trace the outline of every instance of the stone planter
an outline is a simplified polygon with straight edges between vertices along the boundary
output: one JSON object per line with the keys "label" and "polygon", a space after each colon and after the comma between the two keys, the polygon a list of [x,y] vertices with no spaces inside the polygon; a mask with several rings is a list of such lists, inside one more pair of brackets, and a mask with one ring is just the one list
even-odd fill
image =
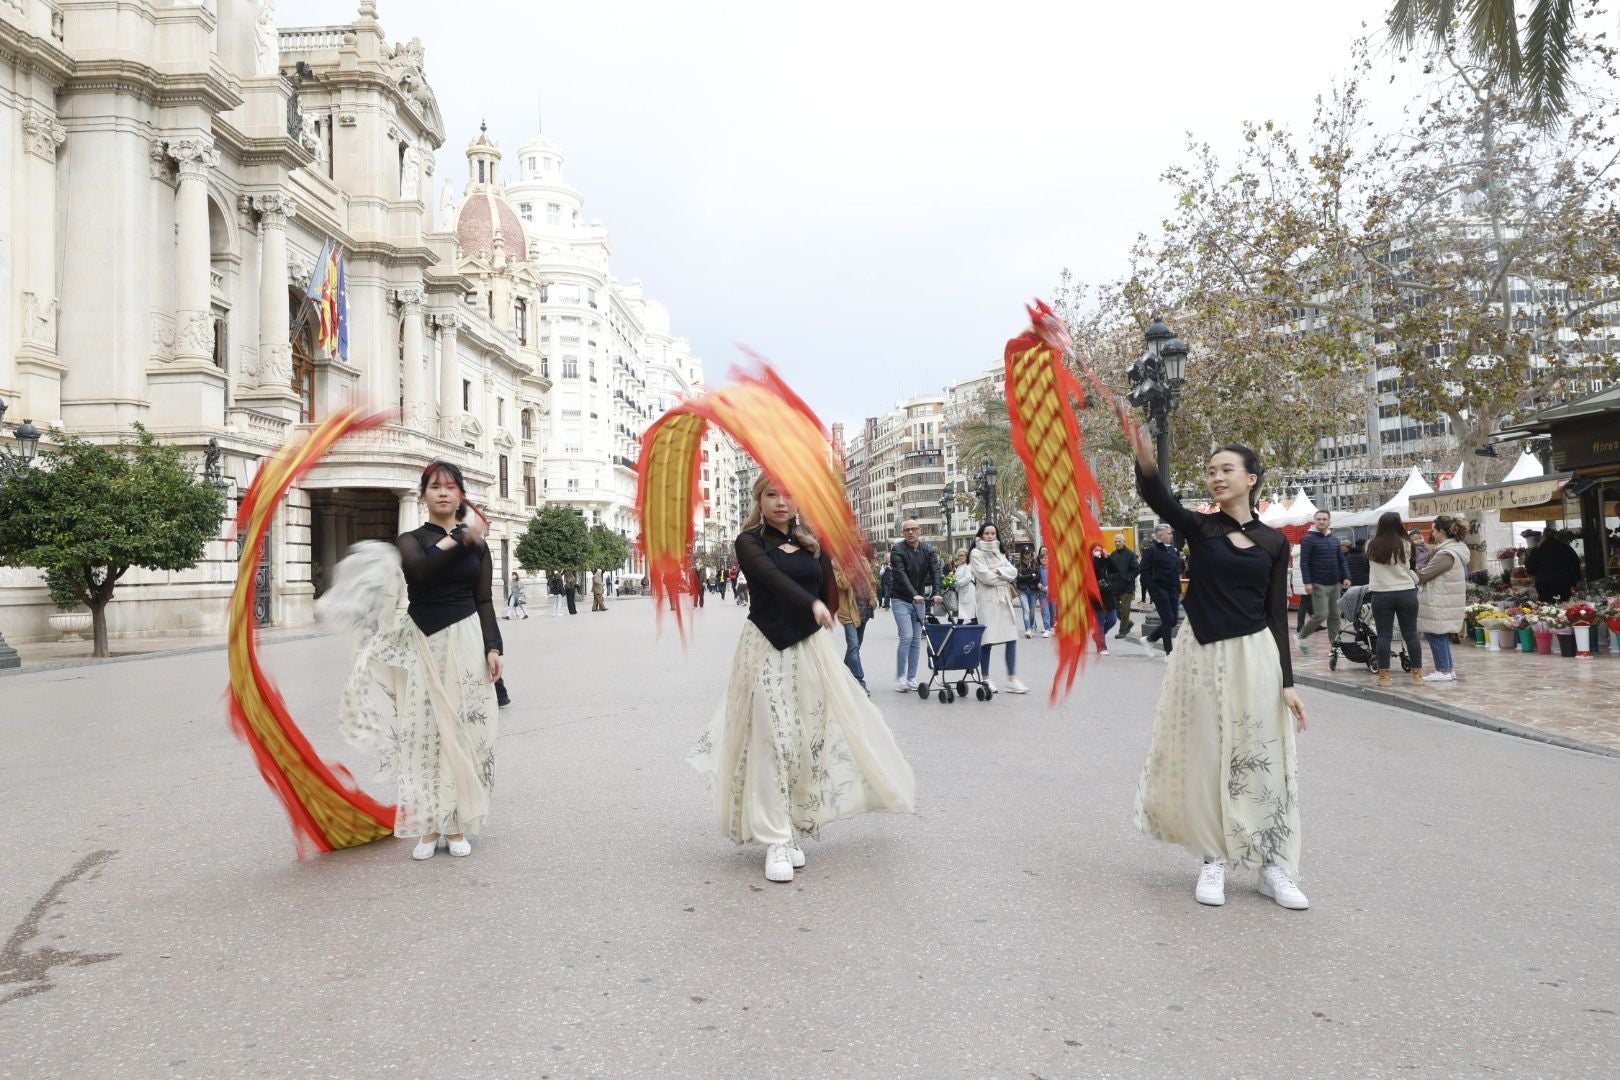
{"label": "stone planter", "polygon": [[58,612],[48,616],[48,622],[59,635],[59,641],[77,641],[84,640],[86,635],[92,633],[93,617],[90,612]]}

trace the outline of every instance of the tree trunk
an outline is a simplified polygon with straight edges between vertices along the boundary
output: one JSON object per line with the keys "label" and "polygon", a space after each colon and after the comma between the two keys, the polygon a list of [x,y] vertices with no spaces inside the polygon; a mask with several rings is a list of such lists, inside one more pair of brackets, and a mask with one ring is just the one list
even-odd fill
{"label": "tree trunk", "polygon": [[93,620],[93,657],[102,658],[110,656],[106,618],[106,607],[109,599],[93,595],[88,602]]}

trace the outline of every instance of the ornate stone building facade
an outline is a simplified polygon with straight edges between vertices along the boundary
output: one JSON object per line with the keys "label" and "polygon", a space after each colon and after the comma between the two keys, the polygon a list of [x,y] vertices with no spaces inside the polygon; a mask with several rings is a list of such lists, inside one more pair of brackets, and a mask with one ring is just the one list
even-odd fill
{"label": "ornate stone building facade", "polygon": [[[420,41],[389,45],[374,0],[361,0],[349,25],[278,30],[271,1],[2,0],[0,21],[0,251],[0,391],[8,418],[108,441],[128,435],[134,422],[199,455],[216,439],[233,507],[263,459],[309,424],[350,403],[399,410],[399,421],[347,441],[290,498],[275,526],[262,576],[269,584],[263,618],[286,626],[310,621],[313,597],[349,544],[420,523],[417,476],[436,457],[457,461],[490,518],[497,573],[509,574],[517,537],[541,494],[521,481],[542,468],[540,426],[549,388],[535,338],[526,335],[518,300],[538,301],[539,283],[516,252],[462,251],[458,228],[435,231],[425,201],[444,129]],[[126,576],[108,613],[112,634],[215,633],[223,627],[237,552],[222,534],[191,572]],[[299,309],[318,255],[329,238],[347,252],[350,322],[348,361],[324,353]],[[34,571],[0,571],[0,629],[13,641],[42,638],[50,605]]]}

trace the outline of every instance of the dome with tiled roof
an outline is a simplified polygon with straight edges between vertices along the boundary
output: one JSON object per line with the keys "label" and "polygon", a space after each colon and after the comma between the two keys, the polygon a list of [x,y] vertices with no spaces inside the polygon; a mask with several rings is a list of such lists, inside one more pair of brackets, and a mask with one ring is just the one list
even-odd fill
{"label": "dome with tiled roof", "polygon": [[469,171],[466,194],[457,214],[456,229],[459,246],[463,253],[495,262],[499,253],[508,262],[526,261],[527,244],[520,218],[505,197],[499,171],[501,156],[500,148],[487,136],[487,125],[481,123],[479,135],[470,143],[467,152]]}

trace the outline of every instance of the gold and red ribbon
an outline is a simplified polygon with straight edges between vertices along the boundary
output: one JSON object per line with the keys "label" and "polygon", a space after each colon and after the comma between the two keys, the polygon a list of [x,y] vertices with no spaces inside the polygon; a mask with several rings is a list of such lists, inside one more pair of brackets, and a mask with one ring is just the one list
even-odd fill
{"label": "gold and red ribbon", "polygon": [[390,414],[365,415],[349,409],[325,420],[302,441],[289,445],[265,462],[243,499],[235,523],[242,541],[237,580],[230,608],[228,629],[229,707],[232,730],[251,747],[263,778],[284,804],[292,824],[298,856],[365,844],[393,833],[395,810],[367,796],[344,766],[323,762],[292,718],[278,687],[260,665],[255,617],[256,572],[274,514],[289,488],[309,472],[342,436],[386,423]]}
{"label": "gold and red ribbon", "polygon": [[1101,505],[1100,487],[1084,458],[1076,409],[1085,403],[1085,390],[1063,361],[1071,346],[1068,330],[1043,301],[1027,308],[1032,325],[1005,347],[1006,395],[1014,448],[1026,466],[1031,496],[1042,521],[1048,556],[1048,589],[1055,599],[1058,622],[1054,632],[1059,660],[1049,699],[1055,702],[1073,687],[1100,601],[1100,588],[1089,552],[1102,535],[1093,508]]}
{"label": "gold and red ribbon", "polygon": [[757,355],[748,353],[759,364],[757,373],[734,371],[735,381],[670,409],[645,432],[639,467],[637,506],[648,573],[658,612],[662,612],[665,600],[673,600],[678,623],[684,628],[682,605],[690,600],[690,555],[698,498],[703,436],[711,423],[732,437],[797,504],[801,518],[813,531],[833,562],[864,590],[870,590],[870,567],[865,554],[865,541],[846,496],[827,429],[797,394]]}

